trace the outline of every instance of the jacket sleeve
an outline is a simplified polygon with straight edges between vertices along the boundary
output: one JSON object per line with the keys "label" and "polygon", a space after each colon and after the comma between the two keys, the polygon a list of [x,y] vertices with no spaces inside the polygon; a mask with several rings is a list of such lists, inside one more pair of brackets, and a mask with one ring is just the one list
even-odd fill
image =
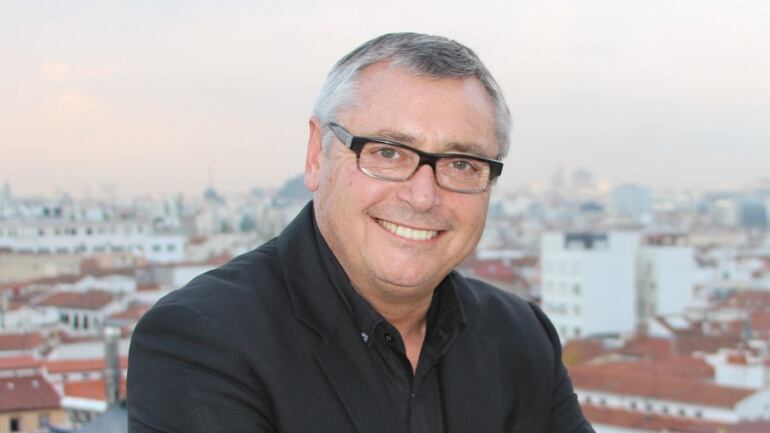
{"label": "jacket sleeve", "polygon": [[229,433],[248,432],[266,433],[276,431],[271,422],[272,407],[265,388],[256,378],[251,368],[241,355],[239,349],[214,321],[189,306],[174,304],[165,304],[154,307],[140,321],[133,334],[130,348],[127,389],[129,432]]}
{"label": "jacket sleeve", "polygon": [[547,433],[594,433],[592,426],[584,417],[566,369],[562,361],[561,345],[557,332],[550,321],[537,305],[530,303],[532,308],[541,324],[546,331],[554,348],[553,383],[549,421]]}

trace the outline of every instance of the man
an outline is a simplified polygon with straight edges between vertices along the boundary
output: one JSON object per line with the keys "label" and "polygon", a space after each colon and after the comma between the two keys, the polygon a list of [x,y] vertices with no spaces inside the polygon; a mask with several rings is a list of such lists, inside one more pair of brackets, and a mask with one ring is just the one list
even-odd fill
{"label": "man", "polygon": [[128,387],[131,432],[279,432],[283,433],[508,432],[592,432],[580,409],[560,357],[560,345],[553,327],[537,307],[483,283],[463,278],[452,269],[473,251],[483,231],[491,186],[500,173],[508,145],[511,118],[499,87],[472,50],[446,38],[406,33],[385,35],[366,43],[341,59],[329,74],[310,120],[305,182],[315,198],[277,238],[218,269],[204,274],[162,300],[139,322],[132,339]]}

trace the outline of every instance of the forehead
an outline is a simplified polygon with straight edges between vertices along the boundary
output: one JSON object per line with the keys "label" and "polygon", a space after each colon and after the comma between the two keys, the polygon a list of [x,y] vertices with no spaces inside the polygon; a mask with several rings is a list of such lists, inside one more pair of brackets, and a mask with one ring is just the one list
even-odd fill
{"label": "forehead", "polygon": [[484,156],[495,156],[499,151],[496,137],[495,106],[485,87],[476,77],[453,78],[418,75],[403,68],[385,63],[379,63],[366,67],[356,80],[355,104],[337,114],[338,120],[356,135],[379,135],[416,146],[424,150],[437,152],[469,148],[479,149]]}

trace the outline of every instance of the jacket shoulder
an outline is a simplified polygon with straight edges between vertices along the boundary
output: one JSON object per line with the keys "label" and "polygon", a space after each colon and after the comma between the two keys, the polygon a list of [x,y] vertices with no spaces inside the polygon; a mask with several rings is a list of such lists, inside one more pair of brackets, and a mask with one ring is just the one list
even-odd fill
{"label": "jacket shoulder", "polygon": [[254,313],[254,309],[263,310],[289,301],[284,288],[284,283],[276,253],[275,239],[251,251],[236,257],[224,265],[197,276],[181,288],[173,291],[159,300],[152,309],[173,305],[177,305],[190,308],[204,315],[215,319]]}

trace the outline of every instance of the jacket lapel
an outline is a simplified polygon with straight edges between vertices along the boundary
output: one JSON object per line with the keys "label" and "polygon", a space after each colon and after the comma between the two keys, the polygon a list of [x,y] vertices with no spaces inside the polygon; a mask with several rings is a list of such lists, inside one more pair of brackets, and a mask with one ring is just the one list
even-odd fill
{"label": "jacket lapel", "polygon": [[393,417],[389,415],[397,412],[382,391],[385,387],[382,382],[383,378],[374,368],[374,363],[370,361],[368,349],[354,331],[354,325],[343,319],[341,324],[352,332],[344,332],[326,337],[314,348],[314,355],[346,409],[357,430],[361,433],[392,433],[400,431]]}
{"label": "jacket lapel", "polygon": [[400,430],[388,414],[396,413],[381,391],[384,387],[381,375],[376,372],[370,359],[368,350],[357,333],[355,325],[347,313],[323,266],[315,237],[312,202],[310,202],[277,238],[278,256],[296,318],[317,333],[320,339],[313,349],[313,354],[342,403],[359,433],[392,433]]}

